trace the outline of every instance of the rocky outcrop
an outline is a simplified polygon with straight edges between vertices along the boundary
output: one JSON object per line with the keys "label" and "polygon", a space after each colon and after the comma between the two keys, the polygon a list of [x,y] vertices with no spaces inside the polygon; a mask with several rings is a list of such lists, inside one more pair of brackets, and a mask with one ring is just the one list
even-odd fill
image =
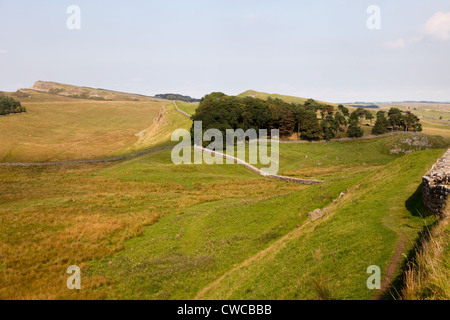
{"label": "rocky outcrop", "polygon": [[422,178],[422,184],[423,202],[426,208],[434,214],[440,216],[448,215],[447,201],[450,190],[450,148],[434,165],[430,171]]}
{"label": "rocky outcrop", "polygon": [[311,221],[313,221],[317,220],[321,218],[325,215],[324,211],[323,211],[320,209],[316,209],[315,211],[309,212],[308,217]]}

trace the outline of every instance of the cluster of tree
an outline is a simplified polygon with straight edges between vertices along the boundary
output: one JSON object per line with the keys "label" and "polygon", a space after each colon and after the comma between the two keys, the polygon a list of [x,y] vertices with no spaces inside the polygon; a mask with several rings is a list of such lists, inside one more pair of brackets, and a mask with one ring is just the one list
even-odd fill
{"label": "cluster of tree", "polygon": [[22,106],[20,102],[9,96],[2,96],[4,95],[0,96],[0,115],[6,115],[12,113],[17,113],[26,112],[26,108]]}
{"label": "cluster of tree", "polygon": [[422,131],[422,126],[418,117],[409,111],[403,111],[397,108],[390,108],[389,112],[381,111],[377,111],[377,119],[373,128],[372,129],[372,134],[378,135],[394,131],[413,131],[418,132]]}
{"label": "cluster of tree", "polygon": [[186,96],[178,94],[169,93],[167,94],[158,94],[154,96],[157,98],[169,100],[174,100],[186,102],[199,102],[202,100],[193,98],[189,97],[191,96]]}
{"label": "cluster of tree", "polygon": [[[364,135],[361,126],[364,121],[372,122],[375,118],[372,112],[362,108],[358,108],[352,112],[343,105],[336,106],[318,102],[312,99],[307,100],[304,104],[288,103],[282,100],[269,98],[265,100],[251,97],[244,97],[228,96],[220,92],[214,92],[202,98],[196,112],[191,119],[195,121],[202,121],[203,130],[214,128],[219,129],[225,135],[225,129],[241,129],[245,131],[251,128],[256,129],[278,129],[281,137],[289,137],[296,133],[298,138],[308,140],[318,140],[322,139],[329,140],[337,137],[339,133],[346,132],[349,137],[360,137]],[[395,122],[394,130],[400,129],[399,125]],[[412,123],[408,119],[407,124]]]}

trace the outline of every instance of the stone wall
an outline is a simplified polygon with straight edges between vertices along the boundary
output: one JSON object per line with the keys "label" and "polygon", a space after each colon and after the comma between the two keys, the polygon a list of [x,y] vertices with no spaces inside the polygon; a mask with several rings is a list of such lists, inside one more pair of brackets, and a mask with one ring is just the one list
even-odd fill
{"label": "stone wall", "polygon": [[448,214],[447,207],[447,201],[450,190],[450,148],[433,166],[431,170],[422,178],[423,201],[426,208],[436,215],[443,216]]}
{"label": "stone wall", "polygon": [[190,115],[185,112],[180,110],[177,105],[175,101],[174,104],[174,105],[177,111],[183,115],[189,118],[191,118],[191,115]]}
{"label": "stone wall", "polygon": [[318,184],[323,182],[319,180],[312,180],[296,178],[283,176],[280,175],[268,174],[246,162],[238,158],[230,156],[226,154],[219,152],[210,150],[206,148],[195,145],[194,150],[200,151],[211,155],[233,160],[234,163],[237,163],[258,174],[259,175],[269,178],[281,180],[300,184],[313,185]]}

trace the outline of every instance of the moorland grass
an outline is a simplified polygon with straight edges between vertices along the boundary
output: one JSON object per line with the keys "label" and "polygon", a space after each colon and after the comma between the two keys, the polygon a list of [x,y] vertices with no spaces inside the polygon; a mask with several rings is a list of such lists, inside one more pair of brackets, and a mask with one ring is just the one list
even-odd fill
{"label": "moorland grass", "polygon": [[[386,165],[369,167],[359,172],[353,171],[343,173],[338,170],[322,184],[292,192],[287,195],[249,201],[222,201],[200,204],[166,216],[150,227],[146,228],[142,237],[135,238],[126,243],[125,250],[114,256],[92,263],[91,276],[101,276],[112,280],[115,286],[108,294],[110,298],[190,299],[196,297],[201,292],[200,298],[272,299],[277,298],[317,298],[317,291],[312,283],[331,281],[333,289],[331,293],[334,298],[361,299],[369,298],[375,294],[365,287],[366,274],[360,270],[364,264],[377,264],[385,271],[400,238],[413,242],[424,222],[404,205],[420,183],[421,176],[444,151],[434,150],[410,154]],[[288,242],[268,260],[264,257],[244,268],[253,268],[243,278],[242,271],[228,274],[234,268],[272,245],[302,225],[306,227]],[[321,222],[309,224],[306,220],[307,212],[330,205],[328,217]],[[332,200],[338,197],[341,192],[349,193],[334,206]],[[324,262],[310,258],[315,254],[322,257],[322,251],[325,255]],[[226,274],[226,280],[214,285],[215,280]],[[211,289],[202,291],[213,283]],[[368,149],[374,146],[366,145]]]}
{"label": "moorland grass", "polygon": [[143,102],[125,101],[96,101],[56,97],[56,101],[34,102],[21,102],[27,109],[27,113],[4,116],[0,118],[0,150],[0,162],[37,162],[67,160],[100,158],[128,153],[132,150],[147,148],[145,144],[140,143],[137,149],[135,145],[139,140],[138,133],[151,126],[155,117],[167,101],[147,101]]}
{"label": "moorland grass", "polygon": [[[180,166],[170,165],[170,151],[166,150],[118,164],[106,164],[39,167],[0,167],[0,272],[0,299],[100,298],[104,296],[104,292],[91,289],[109,287],[109,280],[101,277],[85,277],[86,262],[95,259],[100,259],[121,250],[126,240],[141,234],[144,226],[151,225],[167,214],[180,214],[193,205],[236,199],[252,200],[272,196],[274,190],[281,195],[305,187],[261,178],[241,167],[235,166]],[[65,269],[72,264],[79,265],[83,271],[83,290],[76,292],[68,290],[65,285]]]}

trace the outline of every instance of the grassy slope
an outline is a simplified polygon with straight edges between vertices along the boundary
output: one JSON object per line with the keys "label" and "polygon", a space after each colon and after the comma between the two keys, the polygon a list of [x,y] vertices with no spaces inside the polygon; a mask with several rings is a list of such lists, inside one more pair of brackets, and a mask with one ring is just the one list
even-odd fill
{"label": "grassy slope", "polygon": [[[156,121],[149,127],[142,132],[142,136],[133,148],[144,148],[166,145],[172,145],[177,143],[170,140],[173,132],[177,129],[190,129],[192,123],[190,119],[176,111],[173,102],[169,102],[163,107],[162,116],[159,121]],[[177,102],[177,106],[181,109],[192,110],[192,104],[188,103]]]}
{"label": "grassy slope", "polygon": [[[430,148],[446,148],[448,145],[448,140],[438,136],[432,136],[404,134],[400,135],[388,136],[371,139],[347,141],[336,141],[324,143],[279,144],[280,163],[279,174],[288,176],[327,180],[330,177],[335,177],[337,173],[345,175],[349,173],[366,171],[385,164],[396,159],[400,155],[413,151],[424,150]],[[249,159],[247,145],[246,152],[246,161]],[[256,164],[257,167],[262,167],[262,164]],[[266,148],[261,148],[265,153]],[[401,151],[400,153],[393,153]]]}
{"label": "grassy slope", "polygon": [[[265,100],[270,97],[275,99],[276,98],[283,100],[289,103],[298,103],[302,104],[309,99],[298,97],[285,95],[275,94],[271,94],[252,90],[248,90],[238,95],[239,97],[243,97],[248,96]],[[332,105],[337,106],[337,104],[325,102],[317,100],[319,102],[327,103]]]}
{"label": "grassy slope", "polygon": [[185,112],[188,114],[193,115],[199,104],[200,103],[190,103],[180,102],[176,102],[178,107],[181,111]]}
{"label": "grassy slope", "polygon": [[[102,260],[93,265],[93,275],[104,276],[118,284],[109,297],[116,298],[146,298],[153,299],[194,298],[199,290],[241,261],[255,254],[305,220],[307,213],[317,207],[322,207],[327,204],[343,190],[352,185],[361,175],[352,176],[345,179],[341,179],[335,183],[325,187],[302,188],[284,196],[275,188],[270,191],[271,198],[257,199],[250,197],[235,201],[230,200],[198,205],[183,210],[182,215],[173,213],[164,217],[156,224],[144,231],[143,237],[135,238],[127,242],[125,250],[113,257]],[[251,192],[252,187],[247,190]]]}
{"label": "grassy slope", "polygon": [[[375,293],[366,288],[365,283],[368,276],[365,272],[369,265],[380,265],[384,276],[388,264],[401,240],[406,242],[407,248],[411,249],[418,232],[422,230],[423,221],[413,209],[420,208],[420,196],[411,197],[420,184],[421,176],[444,151],[435,150],[414,153],[401,158],[374,172],[350,190],[346,196],[330,207],[326,218],[306,225],[302,232],[285,244],[283,248],[273,255],[245,266],[244,271],[232,273],[225,280],[210,288],[201,298],[278,299],[307,299],[320,298],[325,291],[328,298],[343,299],[370,299]],[[415,204],[408,207],[409,201]]]}
{"label": "grassy slope", "polygon": [[[299,148],[292,144],[280,144],[280,152],[281,156],[280,165],[280,174],[292,176],[298,176],[312,178],[319,178],[323,179],[337,171],[347,172],[355,170],[359,171],[370,167],[382,165],[393,160],[404,153],[396,154],[390,152],[397,150],[409,151],[416,150],[424,150],[431,147],[438,148],[447,148],[448,142],[444,139],[437,136],[407,135],[398,135],[394,136],[363,140],[322,143],[323,144],[309,143]],[[413,139],[426,144],[422,146],[417,146],[413,145]]]}
{"label": "grassy slope", "polygon": [[99,101],[76,99],[41,93],[34,93],[28,98],[20,99],[29,112],[21,114],[14,114],[0,117],[0,162],[24,162],[98,158],[130,152],[132,150],[148,147],[145,143],[134,146],[138,141],[137,133],[151,126],[161,107],[165,105],[168,101],[148,102],[120,101]]}
{"label": "grassy slope", "polygon": [[[242,202],[229,201],[203,204],[184,210],[182,215],[172,214],[163,218],[156,224],[146,229],[143,236],[129,241],[124,251],[113,257],[94,263],[92,275],[105,276],[117,284],[116,288],[108,297],[121,298],[141,298],[164,299],[194,298],[201,291],[231,269],[267,248],[273,243],[294,231],[298,225],[304,224],[309,211],[327,206],[343,191],[352,190],[342,206],[342,213],[332,225],[324,224],[328,231],[313,233],[318,237],[324,237],[330,244],[331,253],[324,247],[317,246],[317,239],[307,245],[307,250],[298,253],[305,258],[315,252],[326,251],[342,261],[335,265],[350,264],[342,272],[342,278],[356,277],[354,282],[346,282],[337,286],[336,296],[342,298],[367,298],[371,293],[355,288],[360,280],[366,277],[365,273],[359,274],[353,267],[360,267],[360,261],[378,264],[385,269],[400,235],[414,238],[420,228],[422,220],[411,215],[403,204],[414,193],[422,176],[443,151],[439,150],[411,154],[394,162],[386,168],[380,167],[399,157],[394,155],[380,158],[376,165],[367,167],[362,170],[341,171],[339,167],[334,168],[324,183],[280,197]],[[274,267],[274,260],[264,261],[249,273],[249,281],[255,281],[244,290],[232,289],[242,281],[229,276],[231,280],[205,291],[198,297],[239,298],[315,298],[315,293],[311,286],[306,285],[305,278],[300,282],[293,282],[299,293],[290,292],[293,275],[287,274],[279,279],[277,270],[301,268],[302,262],[292,262],[290,253]],[[301,242],[311,239],[311,228],[317,224],[306,225],[305,230],[291,239],[292,251],[304,246]],[[305,266],[306,270],[311,267],[312,275],[318,270],[326,277],[332,275],[333,264],[326,260],[322,266],[315,261]],[[367,233],[373,237],[373,242],[377,249],[365,259],[369,238],[360,236]],[[377,141],[372,144],[364,144],[365,149],[357,150],[363,155],[372,154]],[[285,283],[287,292],[283,293],[269,289],[277,283]],[[264,286],[257,279],[261,269],[265,269],[264,290],[250,289]],[[317,161],[323,156],[323,151],[309,156],[311,162]],[[341,145],[335,143],[326,145],[335,152],[341,149]],[[353,153],[340,153],[348,161],[353,158]],[[361,182],[361,187],[353,191],[352,186]],[[342,250],[336,250],[342,243],[346,243]],[[127,179],[127,175],[118,174],[123,179]],[[294,146],[301,150],[305,145]],[[346,257],[346,252],[353,252],[350,256]],[[374,191],[374,196],[366,195]],[[404,227],[405,222],[411,227]]]}

